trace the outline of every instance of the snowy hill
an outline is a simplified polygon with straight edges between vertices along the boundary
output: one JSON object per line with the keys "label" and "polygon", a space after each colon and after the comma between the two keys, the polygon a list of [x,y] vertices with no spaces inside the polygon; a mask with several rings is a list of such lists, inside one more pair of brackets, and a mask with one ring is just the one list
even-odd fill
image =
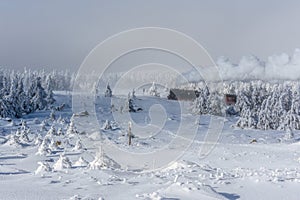
{"label": "snowy hill", "polygon": [[[298,199],[299,194],[300,170],[299,166],[300,158],[300,133],[296,130],[292,138],[286,137],[286,132],[270,130],[266,131],[259,130],[232,128],[238,119],[234,117],[226,119],[221,136],[213,150],[209,155],[202,159],[197,156],[205,139],[211,117],[210,115],[201,115],[200,119],[195,115],[190,114],[190,102],[181,103],[163,98],[144,96],[137,96],[134,105],[143,109],[138,112],[130,113],[133,121],[132,130],[133,136],[132,145],[128,147],[128,127],[127,112],[121,113],[119,109],[126,101],[126,97],[114,97],[114,108],[106,107],[110,102],[109,98],[100,97],[96,104],[98,124],[90,123],[91,115],[84,115],[72,116],[71,108],[67,106],[63,110],[54,112],[55,118],[51,117],[51,111],[39,111],[28,115],[22,120],[27,122],[22,124],[20,119],[13,119],[12,123],[4,119],[0,120],[0,126],[1,132],[0,143],[0,186],[1,198],[8,199],[160,199]],[[158,170],[151,171],[146,161],[133,158],[135,166],[127,166],[121,155],[114,154],[105,147],[111,143],[125,152],[133,152],[137,155],[158,150],[162,147],[171,152],[176,152],[176,147],[168,144],[177,138],[181,141],[188,141],[189,147],[185,149],[178,148],[183,154],[177,159],[162,158],[168,164]],[[62,102],[67,104],[71,101],[70,96],[62,93],[54,95],[59,106]],[[191,127],[183,130],[184,135],[176,135],[177,131],[183,122],[187,123]],[[155,130],[158,126],[160,131],[147,133],[140,130]],[[151,121],[154,129],[144,129]],[[194,138],[189,131],[198,128]],[[153,160],[149,160],[148,164],[153,167]],[[104,126],[109,120],[110,126]]]}

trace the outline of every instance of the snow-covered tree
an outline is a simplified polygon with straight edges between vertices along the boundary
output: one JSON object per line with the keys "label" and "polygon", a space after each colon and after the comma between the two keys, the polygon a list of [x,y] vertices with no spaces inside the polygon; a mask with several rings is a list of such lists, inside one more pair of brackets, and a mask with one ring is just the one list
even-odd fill
{"label": "snow-covered tree", "polygon": [[59,158],[55,164],[53,166],[53,170],[56,171],[60,171],[66,169],[68,169],[72,167],[72,163],[69,158],[62,154],[61,154]]}
{"label": "snow-covered tree", "polygon": [[72,136],[78,134],[78,130],[76,129],[74,116],[72,116],[70,120],[70,124],[68,126],[66,133],[68,136]]}
{"label": "snow-covered tree", "polygon": [[192,105],[192,109],[193,113],[200,114],[207,114],[209,111],[209,100],[208,102],[209,96],[209,92],[204,91],[206,90],[200,89],[199,90],[199,95],[195,100]]}
{"label": "snow-covered tree", "polygon": [[56,118],[56,117],[54,109],[52,109],[50,113],[49,117],[53,122]]}
{"label": "snow-covered tree", "polygon": [[32,107],[33,105],[34,110],[42,110],[46,108],[47,106],[47,101],[44,99],[48,96],[47,95],[44,88],[42,87],[41,82],[41,78],[39,77],[37,77],[35,81],[33,96],[31,101]]}
{"label": "snow-covered tree", "polygon": [[217,92],[213,92],[209,97],[208,102],[209,107],[208,109],[210,114],[219,116],[223,116],[224,114],[224,100],[222,96]]}
{"label": "snow-covered tree", "polygon": [[125,102],[125,107],[124,105],[123,111],[128,112],[135,112],[137,111],[135,107],[136,107],[134,103],[134,101],[132,97],[131,93],[129,93]]}
{"label": "snow-covered tree", "polygon": [[51,172],[52,170],[52,169],[49,164],[50,163],[44,162],[38,162],[39,167],[38,167],[35,172],[36,176],[38,174],[44,175],[44,173]]}
{"label": "snow-covered tree", "polygon": [[51,143],[51,139],[49,137],[45,137],[42,142],[38,149],[38,152],[35,154],[40,155],[47,155],[52,153],[51,148],[49,147]]}
{"label": "snow-covered tree", "polygon": [[104,95],[106,96],[104,97],[112,97],[112,91],[110,87],[109,82],[106,87],[106,90]]}
{"label": "snow-covered tree", "polygon": [[112,128],[109,120],[106,120],[102,127],[103,130],[110,130]]}
{"label": "snow-covered tree", "polygon": [[88,160],[87,162],[83,157],[79,157],[78,161],[75,162],[73,166],[76,167],[87,167],[89,163],[88,164]]}
{"label": "snow-covered tree", "polygon": [[49,104],[47,105],[52,105],[56,100],[54,99],[53,88],[54,85],[52,79],[51,75],[48,75],[47,78],[47,83],[45,93],[46,91],[46,102]]}
{"label": "snow-covered tree", "polygon": [[160,95],[156,86],[155,82],[153,82],[151,87],[149,88],[148,92],[150,96],[153,96],[160,97]]}

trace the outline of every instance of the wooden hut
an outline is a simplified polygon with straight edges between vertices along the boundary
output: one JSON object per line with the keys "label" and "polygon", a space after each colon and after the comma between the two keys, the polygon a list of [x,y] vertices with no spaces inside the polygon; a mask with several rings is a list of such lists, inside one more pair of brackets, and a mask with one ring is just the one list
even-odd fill
{"label": "wooden hut", "polygon": [[170,100],[188,101],[194,101],[198,96],[199,98],[199,91],[195,90],[176,89],[170,89],[170,90],[169,94],[167,98]]}
{"label": "wooden hut", "polygon": [[227,106],[231,105],[235,105],[237,100],[237,96],[234,94],[225,94],[225,101],[226,105],[229,105]]}

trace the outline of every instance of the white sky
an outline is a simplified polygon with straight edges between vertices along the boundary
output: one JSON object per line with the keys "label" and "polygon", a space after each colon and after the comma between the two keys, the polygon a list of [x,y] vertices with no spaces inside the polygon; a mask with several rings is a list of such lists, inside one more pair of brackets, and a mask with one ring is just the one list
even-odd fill
{"label": "white sky", "polygon": [[270,55],[285,52],[291,55],[295,48],[300,47],[300,1],[296,0],[279,1],[275,0],[209,0],[205,1],[199,0],[158,0],[144,1],[138,0],[134,1],[126,0],[122,1],[70,0],[0,0],[0,66],[4,66],[16,68],[30,67],[39,68],[68,68],[77,69],[90,50],[106,38],[121,31],[132,28],[147,26],[156,26],[170,28],[186,33],[195,39],[205,47],[214,59],[224,55],[237,62],[244,55],[254,54],[264,60]]}

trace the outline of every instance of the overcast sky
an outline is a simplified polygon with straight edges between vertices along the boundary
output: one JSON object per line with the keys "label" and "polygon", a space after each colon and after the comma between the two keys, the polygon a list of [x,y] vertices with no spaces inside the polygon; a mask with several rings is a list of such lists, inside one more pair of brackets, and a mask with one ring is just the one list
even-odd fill
{"label": "overcast sky", "polygon": [[253,54],[265,60],[270,55],[285,52],[291,55],[295,48],[300,47],[300,0],[294,0],[279,1],[273,0],[209,0],[205,1],[197,0],[193,1],[185,0],[158,0],[144,1],[140,0],[132,1],[128,0],[112,1],[80,0],[0,0],[0,66],[16,68],[30,67],[39,68],[68,68],[77,69],[85,57],[95,46],[108,37],[121,31],[136,27],[155,26],[170,28],[186,33],[195,39],[205,47],[215,60],[220,56],[226,56],[235,62],[243,55]]}

